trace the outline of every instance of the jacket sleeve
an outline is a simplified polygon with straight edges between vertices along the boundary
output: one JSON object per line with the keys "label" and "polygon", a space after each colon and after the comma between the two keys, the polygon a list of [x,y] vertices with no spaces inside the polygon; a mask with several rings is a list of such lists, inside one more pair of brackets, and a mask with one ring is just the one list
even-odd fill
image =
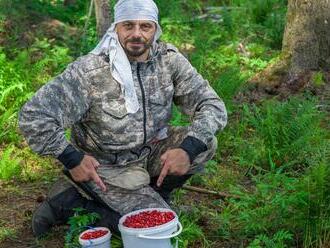
{"label": "jacket sleeve", "polygon": [[204,144],[209,145],[216,132],[223,129],[226,125],[227,121],[227,114],[225,106],[223,102],[209,84],[207,80],[203,79],[202,77],[190,63],[182,54],[176,51],[177,52],[172,53],[172,59],[173,73],[172,75],[175,87],[174,98],[174,102],[182,112],[190,116],[192,122],[189,130],[188,135],[202,141]]}
{"label": "jacket sleeve", "polygon": [[19,114],[19,126],[30,147],[36,152],[41,155],[50,155],[57,157],[62,154],[69,144],[65,137],[65,129],[69,127],[80,120],[89,108],[89,92],[88,83],[84,76],[83,72],[78,67],[77,62],[69,65],[64,72],[42,87],[36,93],[22,108]]}

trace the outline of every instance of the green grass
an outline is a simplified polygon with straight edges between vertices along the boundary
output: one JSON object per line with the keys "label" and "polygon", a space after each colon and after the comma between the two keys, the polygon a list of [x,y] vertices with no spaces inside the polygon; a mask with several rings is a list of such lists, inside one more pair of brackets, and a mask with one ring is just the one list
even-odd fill
{"label": "green grass", "polygon": [[13,238],[17,237],[17,235],[16,230],[12,228],[2,227],[0,225],[0,242],[8,238]]}
{"label": "green grass", "polygon": [[15,147],[13,146],[9,146],[4,150],[2,151],[0,163],[0,179],[8,180],[13,178],[16,177],[16,178],[20,176],[22,169],[20,165],[21,160],[16,157],[13,153],[15,151]]}

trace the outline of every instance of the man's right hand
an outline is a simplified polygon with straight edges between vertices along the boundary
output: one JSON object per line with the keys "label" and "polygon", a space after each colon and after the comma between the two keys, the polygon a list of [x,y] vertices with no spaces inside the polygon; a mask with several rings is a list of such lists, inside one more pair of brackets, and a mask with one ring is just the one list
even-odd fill
{"label": "man's right hand", "polygon": [[69,171],[72,176],[73,179],[78,182],[84,182],[92,180],[98,185],[103,192],[107,191],[106,190],[106,186],[105,185],[97,173],[96,170],[100,164],[99,163],[94,157],[88,155],[84,155],[84,157],[80,164]]}

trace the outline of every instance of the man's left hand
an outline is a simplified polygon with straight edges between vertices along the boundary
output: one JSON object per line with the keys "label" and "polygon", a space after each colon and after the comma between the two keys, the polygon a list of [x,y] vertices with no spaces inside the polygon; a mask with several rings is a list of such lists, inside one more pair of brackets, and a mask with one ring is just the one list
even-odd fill
{"label": "man's left hand", "polygon": [[175,148],[177,149],[171,149],[165,152],[160,158],[162,165],[163,166],[158,179],[157,181],[157,185],[159,188],[162,184],[164,179],[168,174],[181,176],[187,173],[190,167],[190,160],[188,155],[187,152],[180,148]]}

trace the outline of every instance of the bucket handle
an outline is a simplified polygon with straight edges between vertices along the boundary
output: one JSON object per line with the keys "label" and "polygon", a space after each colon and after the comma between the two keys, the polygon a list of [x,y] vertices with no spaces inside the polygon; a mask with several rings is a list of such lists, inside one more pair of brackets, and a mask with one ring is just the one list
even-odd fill
{"label": "bucket handle", "polygon": [[141,234],[138,234],[137,237],[140,238],[156,240],[172,238],[180,234],[181,233],[183,228],[181,223],[179,222],[178,221],[178,225],[179,229],[176,232],[169,235],[163,236],[149,236]]}

